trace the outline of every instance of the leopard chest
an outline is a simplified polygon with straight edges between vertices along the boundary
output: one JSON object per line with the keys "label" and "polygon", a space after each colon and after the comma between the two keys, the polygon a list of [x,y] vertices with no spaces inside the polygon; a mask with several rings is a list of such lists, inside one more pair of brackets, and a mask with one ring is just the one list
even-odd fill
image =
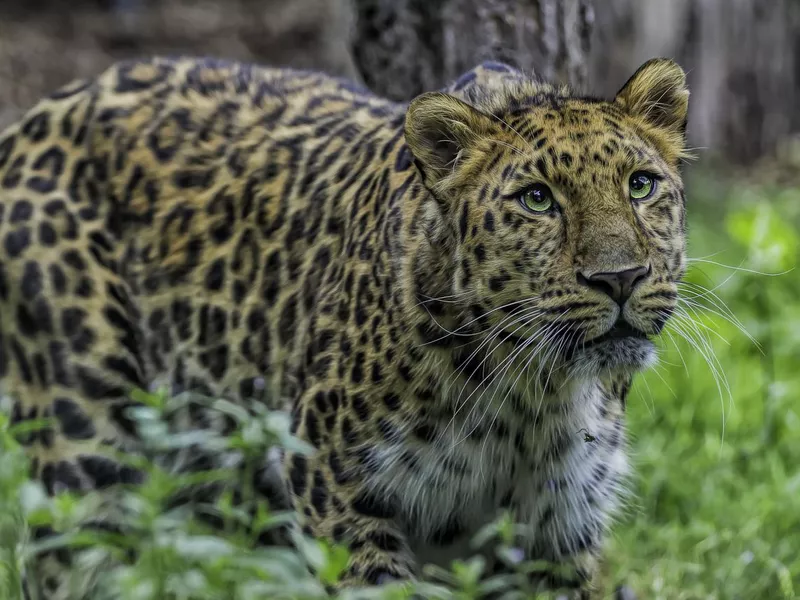
{"label": "leopard chest", "polygon": [[[564,409],[550,415],[548,420],[532,423],[508,408],[501,409],[497,416],[458,416],[436,423],[428,423],[425,443],[412,433],[394,442],[377,444],[372,450],[375,469],[368,483],[376,492],[391,498],[398,509],[397,519],[421,565],[430,562],[446,566],[455,558],[467,558],[474,553],[469,542],[481,528],[507,510],[516,522],[530,526],[531,536],[522,544],[538,558],[552,559],[599,540],[617,501],[617,486],[627,469],[624,451],[618,437],[622,434],[607,426],[599,415],[599,398],[584,388],[575,388]],[[591,443],[578,431],[585,427],[597,434]]]}

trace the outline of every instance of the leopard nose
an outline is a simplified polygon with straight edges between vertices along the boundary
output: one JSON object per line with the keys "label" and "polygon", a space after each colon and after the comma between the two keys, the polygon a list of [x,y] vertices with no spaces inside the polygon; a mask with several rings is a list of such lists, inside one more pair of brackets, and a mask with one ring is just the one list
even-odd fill
{"label": "leopard nose", "polygon": [[601,272],[588,275],[578,272],[577,277],[579,283],[606,294],[621,306],[629,299],[637,285],[646,279],[652,270],[649,266],[638,266],[633,268],[614,272]]}

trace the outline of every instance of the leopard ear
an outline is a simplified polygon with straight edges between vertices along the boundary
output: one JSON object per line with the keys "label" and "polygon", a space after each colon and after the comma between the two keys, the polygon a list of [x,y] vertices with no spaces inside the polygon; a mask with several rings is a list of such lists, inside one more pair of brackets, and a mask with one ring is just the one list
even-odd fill
{"label": "leopard ear", "polygon": [[672,135],[679,135],[682,139],[685,135],[688,110],[689,92],[684,71],[677,63],[670,59],[656,58],[645,62],[630,78],[616,95],[615,102],[620,105],[630,114],[639,117],[652,126],[659,128]]}
{"label": "leopard ear", "polygon": [[492,130],[494,124],[490,117],[463,101],[451,95],[437,92],[423,94],[414,99],[407,110],[405,122],[405,136],[407,144],[421,171],[426,186],[433,188],[443,185],[448,176],[452,175],[455,166],[460,159],[465,157],[478,140],[487,136]]}

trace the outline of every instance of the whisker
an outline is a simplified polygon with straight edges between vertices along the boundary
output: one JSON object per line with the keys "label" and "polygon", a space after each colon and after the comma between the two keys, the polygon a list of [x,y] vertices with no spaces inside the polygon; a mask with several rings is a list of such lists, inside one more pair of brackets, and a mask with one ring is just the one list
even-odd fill
{"label": "whisker", "polygon": [[[534,352],[528,361],[524,361],[517,369],[519,372],[513,382],[509,385],[505,395],[496,410],[493,418],[489,425],[488,430],[491,431],[509,396],[515,389],[520,377],[537,353],[535,348]],[[548,331],[547,335],[537,347],[542,347],[543,343],[547,343],[551,338],[559,334],[564,328],[569,326],[569,324],[562,324],[558,332],[552,334]],[[484,418],[488,409],[494,402],[494,398],[498,390],[495,390],[491,402],[486,403],[486,408],[480,419]],[[483,442],[481,452],[481,458],[485,450],[488,439],[488,435]],[[503,379],[507,373],[513,362],[509,362],[508,366],[505,370]],[[550,325],[558,323],[556,318]],[[483,459],[478,463],[483,465]],[[569,310],[568,308],[564,315]],[[517,356],[522,352],[520,351]]]}
{"label": "whisker", "polygon": [[[548,351],[542,359],[536,370],[534,378],[535,382],[541,383],[541,373],[543,365],[545,365],[549,359],[551,351]],[[545,397],[545,386],[540,386],[536,391],[541,391],[537,404],[536,413],[538,415]],[[565,316],[569,309],[561,314],[559,318]],[[579,334],[582,332],[574,332]],[[579,374],[580,370],[576,373]]]}
{"label": "whisker", "polygon": [[785,275],[795,270],[794,266],[787,270],[777,273],[767,273],[742,267],[741,266],[737,267],[715,261],[699,258],[689,258],[686,263],[705,263],[739,272],[745,272],[765,276],[773,277]]}
{"label": "whisker", "polygon": [[[523,137],[520,133],[507,122],[496,114],[490,113],[490,116],[497,120],[510,129],[523,143],[529,151],[533,152],[533,148],[530,142]],[[515,148],[518,152],[520,151]]]}
{"label": "whisker", "polygon": [[[536,347],[531,350],[531,355],[527,361],[523,361],[519,367],[524,373],[524,369],[534,359],[540,348],[547,346],[553,337],[559,333],[552,331],[557,324],[559,319],[557,317],[542,330],[543,336],[539,341]],[[514,354],[507,359],[508,363],[506,371],[512,366],[514,362],[523,352],[529,348],[530,343],[527,343]],[[517,378],[509,390],[513,390],[518,380],[518,376]],[[492,399],[492,403],[498,390],[496,389]]]}
{"label": "whisker", "polygon": [[[464,362],[465,366],[469,364],[472,360],[480,351],[485,346],[490,344],[503,332],[503,328],[505,324],[510,322],[511,326],[526,318],[538,316],[539,312],[537,308],[518,307],[490,329],[488,334],[484,340],[477,346]],[[459,369],[454,376],[463,375],[463,371]],[[504,339],[511,339],[512,333]],[[449,392],[449,386],[444,391]],[[482,366],[482,362],[476,369]],[[474,375],[475,371],[469,375]],[[463,393],[463,389],[460,393]]]}
{"label": "whisker", "polygon": [[[542,387],[543,390],[547,390],[556,365],[555,358],[560,355],[564,348],[570,343],[571,343],[577,332],[573,331],[568,338],[564,337],[561,340],[553,353],[554,359],[550,366],[550,370],[548,373],[547,379]],[[565,331],[564,327],[556,334],[560,336]],[[567,331],[569,328],[569,324],[565,324]]]}
{"label": "whisker", "polygon": [[[719,286],[710,289],[698,284],[684,282],[679,285],[695,291],[699,290],[703,293],[689,297],[688,299],[695,301],[699,298],[707,298],[715,308],[726,314],[740,326],[743,326],[731,309],[720,296],[715,293],[715,291]],[[685,296],[678,295],[679,300]]]}
{"label": "whisker", "polygon": [[[699,316],[694,308],[694,307],[687,305],[685,309],[683,306],[677,305],[673,317],[675,319],[685,319],[691,321],[696,326],[701,327],[706,331],[715,336],[728,346],[732,345],[727,339],[715,330],[699,320]],[[687,309],[692,311],[693,315],[690,315],[687,311]]]}
{"label": "whisker", "polygon": [[[502,368],[503,362],[497,366],[486,376],[482,380],[481,384],[475,387],[465,399],[461,402],[461,396],[474,375],[492,355],[492,352],[488,352],[466,380],[459,393],[459,397],[456,401],[456,409],[448,426],[453,423],[454,419],[476,391],[480,390],[486,380],[494,374],[498,369]],[[515,320],[514,324],[518,323],[524,320],[528,321],[516,328],[513,332],[509,333],[499,345],[503,344],[518,332],[522,328],[532,326],[535,321],[529,321],[533,317],[538,319],[540,314],[526,314]],[[467,365],[472,358],[486,342],[486,339],[465,362]],[[495,338],[500,336],[501,328],[493,337]],[[468,419],[472,412],[471,410],[466,419]],[[460,371],[459,374],[464,375]]]}
{"label": "whisker", "polygon": [[747,337],[749,341],[755,345],[763,355],[763,350],[759,342],[751,335],[729,307],[724,302],[720,297],[709,290],[711,294],[709,301],[713,307],[703,306],[691,299],[684,298],[679,295],[678,300],[678,305],[684,304],[694,306],[699,309],[708,311],[722,318],[731,324]]}
{"label": "whisker", "polygon": [[434,316],[425,308],[433,322],[447,333],[447,335],[423,343],[419,345],[420,347],[437,343],[452,335],[464,337],[473,337],[484,334],[491,329],[463,334],[458,332],[494,312],[508,308],[512,306],[535,301],[537,297],[534,296],[511,302],[488,311],[480,316],[476,317],[452,331],[449,330],[436,320]]}
{"label": "whisker", "polygon": [[415,307],[418,307],[424,304],[435,302],[439,302],[447,304],[453,304],[458,303],[460,298],[461,299],[465,298],[469,295],[465,293],[457,294],[451,294],[439,297],[434,297],[423,294],[418,293],[417,296],[424,299],[415,305]]}
{"label": "whisker", "polygon": [[701,298],[709,295],[725,286],[736,274],[732,273],[721,282],[712,288],[707,288],[701,284],[694,283],[686,281],[677,282],[677,288],[688,288],[692,293],[691,298]]}
{"label": "whisker", "polygon": [[515,153],[520,156],[526,156],[522,151],[511,144],[506,143],[496,139],[490,138],[481,138],[492,143],[502,146],[507,147]]}
{"label": "whisker", "polygon": [[[530,346],[537,339],[533,338],[525,339],[524,344],[519,348],[514,350],[509,356],[504,359],[498,367],[503,367],[503,372],[495,379],[499,381],[503,381],[508,370],[516,358]],[[497,391],[497,385],[490,402],[485,403],[484,412],[476,422],[470,431],[466,433],[460,441],[467,439],[477,428],[485,416],[492,404]],[[480,402],[487,389],[486,387],[483,387],[480,395],[473,404],[473,407],[468,416],[469,417]],[[461,432],[463,433],[466,422],[462,426]],[[482,383],[484,386],[485,379]]]}
{"label": "whisker", "polygon": [[664,333],[673,345],[678,353],[680,359],[687,377],[689,376],[689,369],[679,345],[675,340],[671,333],[669,329],[665,329],[663,333]]}
{"label": "whisker", "polygon": [[[712,348],[710,342],[703,335],[700,329],[693,327],[694,323],[690,321],[670,320],[669,325],[677,333],[692,347],[698,352],[708,367],[711,373],[718,391],[722,408],[722,438],[720,442],[724,443],[724,439],[726,427],[726,416],[723,398],[723,387],[727,393],[731,407],[733,406],[733,397],[731,389],[723,368]],[[683,357],[676,343],[675,345],[683,361]],[[670,334],[670,339],[674,342]]]}
{"label": "whisker", "polygon": [[[649,404],[645,398],[645,405],[648,409],[648,413],[649,413],[651,417],[654,413],[654,408],[655,404],[653,394],[646,377],[642,377],[641,380],[644,386],[646,387],[650,401]],[[643,394],[642,397],[644,399]]]}
{"label": "whisker", "polygon": [[[532,337],[526,340],[522,347],[514,351],[499,364],[490,374],[485,377],[481,383],[481,395],[475,400],[468,416],[469,417],[477,406],[487,390],[485,383],[497,370],[504,367],[502,375],[494,379],[501,381],[504,379],[506,373],[518,356],[528,348],[537,339]],[[552,322],[547,324],[539,333],[542,338],[532,352],[530,361],[535,356],[539,349],[547,343],[550,331],[557,323],[558,317]],[[484,418],[489,408],[493,403],[497,392],[496,386],[490,402],[486,404],[481,420]],[[463,439],[465,439],[477,428],[478,422],[473,428]],[[462,426],[462,433],[465,427]],[[475,389],[471,395],[476,391]]]}

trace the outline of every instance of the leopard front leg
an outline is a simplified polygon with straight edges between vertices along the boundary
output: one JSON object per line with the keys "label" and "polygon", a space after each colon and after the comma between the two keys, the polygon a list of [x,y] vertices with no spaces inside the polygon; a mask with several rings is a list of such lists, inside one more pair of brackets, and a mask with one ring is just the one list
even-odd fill
{"label": "leopard front leg", "polygon": [[586,550],[567,557],[558,565],[562,570],[547,577],[545,582],[550,589],[558,589],[566,591],[570,600],[588,600],[599,599],[597,584],[599,559],[595,551]]}
{"label": "leopard front leg", "polygon": [[[509,575],[517,578],[522,588],[532,588],[537,592],[558,592],[558,598],[567,598],[571,600],[591,600],[598,598],[596,582],[598,574],[598,557],[593,551],[584,551],[573,555],[554,560],[548,561],[548,570],[525,574],[519,571],[515,565],[509,564],[504,560],[497,559],[490,571],[490,575]],[[537,560],[537,555],[530,551],[522,551],[523,558]]]}
{"label": "leopard front leg", "polygon": [[[605,533],[608,519],[607,510],[591,510],[605,508],[603,496],[592,502],[573,502],[574,498],[581,498],[565,483],[547,482],[547,490],[559,492],[536,496],[522,486],[517,490],[518,496],[503,507],[514,522],[526,524],[514,540],[517,552],[497,556],[492,569],[493,574],[507,574],[515,578],[520,586],[539,592],[549,592],[571,600],[588,600],[599,597],[600,561],[603,551]],[[540,563],[536,569],[525,569],[530,561]]]}
{"label": "leopard front leg", "polygon": [[[382,466],[370,463],[366,453],[369,443],[367,424],[357,423],[336,405],[337,401],[323,400],[342,396],[335,392],[316,392],[308,402],[301,402],[295,412],[295,435],[311,443],[317,449],[311,456],[288,452],[284,456],[284,471],[295,505],[303,520],[305,533],[347,545],[350,551],[350,562],[339,587],[381,584],[394,580],[409,580],[415,576],[415,561],[404,532],[397,521],[398,504],[395,497],[375,491],[369,484],[369,472]],[[328,410],[327,415],[320,410],[323,406]]]}
{"label": "leopard front leg", "polygon": [[321,449],[313,457],[289,452],[286,456],[286,471],[296,508],[302,516],[305,533],[346,545],[350,551],[350,562],[341,582],[343,586],[367,584],[382,584],[392,580],[413,578],[414,561],[404,534],[395,521],[395,508],[392,499],[373,494],[356,470],[347,465],[337,449]]}

